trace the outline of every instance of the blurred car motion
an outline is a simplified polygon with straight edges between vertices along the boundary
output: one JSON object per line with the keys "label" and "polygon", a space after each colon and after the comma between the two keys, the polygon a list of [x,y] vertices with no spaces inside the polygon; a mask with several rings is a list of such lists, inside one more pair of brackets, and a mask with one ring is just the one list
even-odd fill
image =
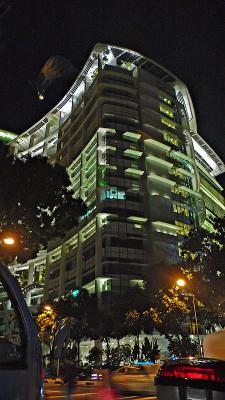
{"label": "blurred car motion", "polygon": [[128,392],[148,394],[152,394],[156,392],[156,389],[154,383],[155,377],[158,371],[161,366],[160,364],[153,364],[151,365],[145,365],[125,366],[120,368],[112,373],[112,383],[119,392]]}

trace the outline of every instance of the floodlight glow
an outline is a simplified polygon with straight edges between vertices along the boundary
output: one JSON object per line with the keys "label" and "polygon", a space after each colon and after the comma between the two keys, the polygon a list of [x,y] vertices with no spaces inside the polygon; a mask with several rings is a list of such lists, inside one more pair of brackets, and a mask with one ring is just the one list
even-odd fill
{"label": "floodlight glow", "polygon": [[185,282],[183,279],[179,279],[176,281],[176,285],[180,287],[184,287],[186,283]]}
{"label": "floodlight glow", "polygon": [[9,245],[13,245],[15,242],[13,238],[9,237],[3,239],[4,244]]}
{"label": "floodlight glow", "polygon": [[44,308],[44,310],[49,311],[53,310],[51,309],[53,308],[49,305],[45,305]]}

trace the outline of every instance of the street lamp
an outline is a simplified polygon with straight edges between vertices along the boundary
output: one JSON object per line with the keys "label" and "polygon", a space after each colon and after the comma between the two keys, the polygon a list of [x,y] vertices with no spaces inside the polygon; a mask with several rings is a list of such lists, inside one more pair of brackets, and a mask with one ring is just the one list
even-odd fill
{"label": "street lamp", "polygon": [[[192,297],[192,301],[194,314],[194,317],[196,329],[196,333],[198,342],[199,350],[200,355],[202,355],[201,343],[200,338],[198,326],[198,322],[196,308],[196,299],[193,293],[189,293],[191,294],[187,294],[187,295]],[[186,284],[185,280],[181,279],[178,279],[175,284],[175,287],[182,288],[183,288]]]}
{"label": "street lamp", "polygon": [[[0,260],[5,260],[5,258],[8,258],[12,263],[12,258],[10,255],[15,249],[16,242],[14,238],[10,236],[5,236],[4,238],[1,234],[0,243],[0,249],[3,254],[1,255],[0,256]],[[5,253],[6,251],[7,255],[7,257]],[[3,256],[4,253],[4,258]]]}
{"label": "street lamp", "polygon": [[15,244],[15,242],[14,238],[10,236],[5,236],[7,237],[2,237],[0,240],[0,245],[2,245],[11,246]]}
{"label": "street lamp", "polygon": [[11,237],[5,237],[7,238],[3,238],[2,241],[4,244],[9,245],[10,245],[10,246],[15,244],[15,240]]}
{"label": "street lamp", "polygon": [[175,288],[176,286],[180,287],[184,287],[186,284],[185,280],[181,279],[178,279],[175,284]]}
{"label": "street lamp", "polygon": [[52,311],[52,307],[50,305],[46,305],[42,308],[44,308],[44,310],[48,311]]}

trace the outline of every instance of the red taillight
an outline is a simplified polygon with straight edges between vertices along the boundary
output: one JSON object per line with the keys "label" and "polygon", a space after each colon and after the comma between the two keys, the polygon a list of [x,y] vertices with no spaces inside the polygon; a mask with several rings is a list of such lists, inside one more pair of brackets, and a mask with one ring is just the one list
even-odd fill
{"label": "red taillight", "polygon": [[175,367],[163,369],[160,372],[160,376],[174,377],[188,379],[194,379],[211,380],[215,380],[215,371],[211,369],[207,369],[197,368],[193,369],[193,368],[182,366],[184,367],[178,366]]}
{"label": "red taillight", "polygon": [[225,371],[221,371],[220,369],[215,366],[214,368],[212,367],[207,367],[188,365],[180,365],[177,364],[173,365],[166,365],[162,367],[161,368],[158,375],[160,376],[169,377],[188,379],[199,380],[219,382],[225,382]]}

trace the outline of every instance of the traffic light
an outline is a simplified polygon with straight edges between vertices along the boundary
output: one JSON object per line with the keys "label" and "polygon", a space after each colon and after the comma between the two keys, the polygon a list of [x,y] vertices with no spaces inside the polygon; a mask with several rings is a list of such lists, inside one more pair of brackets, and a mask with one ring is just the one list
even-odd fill
{"label": "traffic light", "polygon": [[76,297],[79,295],[80,291],[79,289],[74,289],[70,291],[70,294],[73,295],[71,296],[75,298]]}

